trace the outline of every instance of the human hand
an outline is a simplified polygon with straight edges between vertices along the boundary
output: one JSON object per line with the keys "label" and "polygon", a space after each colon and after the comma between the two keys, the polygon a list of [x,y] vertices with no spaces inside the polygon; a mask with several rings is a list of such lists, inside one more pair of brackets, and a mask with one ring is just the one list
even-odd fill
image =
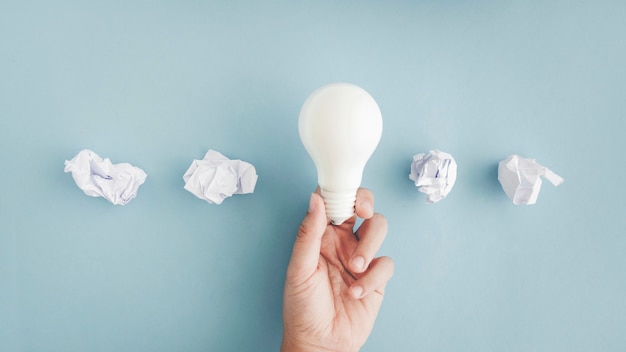
{"label": "human hand", "polygon": [[[388,257],[374,258],[387,233],[387,219],[373,211],[373,195],[368,189],[358,189],[355,207],[356,215],[339,226],[332,225],[327,217],[322,197],[316,193],[311,194],[309,209],[299,229],[287,271],[283,302],[283,319],[284,327],[281,352],[322,351],[358,351],[368,338],[383,300],[385,286],[393,274],[393,261]],[[365,219],[357,231],[353,232],[356,216]]]}

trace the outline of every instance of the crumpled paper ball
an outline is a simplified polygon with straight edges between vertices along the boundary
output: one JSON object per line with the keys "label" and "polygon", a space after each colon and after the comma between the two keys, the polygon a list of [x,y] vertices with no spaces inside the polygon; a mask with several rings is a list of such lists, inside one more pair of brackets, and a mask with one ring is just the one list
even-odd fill
{"label": "crumpled paper ball", "polygon": [[415,155],[411,164],[411,171],[409,177],[419,189],[417,189],[427,195],[426,202],[430,204],[438,202],[446,197],[452,189],[455,183],[457,175],[457,165],[452,155],[438,150],[431,150],[428,154],[420,153]]}
{"label": "crumpled paper ball", "polygon": [[234,194],[245,194],[253,192],[258,178],[254,166],[246,162],[239,160],[231,160],[215,150],[209,150],[202,160],[193,160],[191,165],[185,173],[183,177],[185,184],[184,188],[199,198],[207,201],[212,204],[221,204],[225,198],[231,197]]}
{"label": "crumpled paper ball", "polygon": [[531,205],[536,203],[542,184],[541,175],[549,181],[555,186],[559,186],[565,180],[547,168],[541,165],[531,158],[524,158],[518,155],[512,155],[499,162],[498,173],[498,179],[504,191],[514,204],[518,204]]}
{"label": "crumpled paper ball", "polygon": [[71,172],[73,178],[77,186],[84,191],[86,195],[94,197],[102,197],[114,204],[119,205],[125,205],[131,200],[136,197],[138,189],[145,181],[147,176],[143,170],[128,163],[112,164],[108,158],[103,159],[91,150],[86,149],[79,152],[73,159],[65,161],[65,172]]}

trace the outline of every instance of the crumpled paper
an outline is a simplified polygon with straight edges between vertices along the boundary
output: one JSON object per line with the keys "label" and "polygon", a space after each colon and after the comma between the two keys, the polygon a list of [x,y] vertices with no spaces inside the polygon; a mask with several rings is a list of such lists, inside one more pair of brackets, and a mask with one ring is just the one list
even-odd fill
{"label": "crumpled paper", "polygon": [[514,204],[523,204],[530,205],[536,203],[542,184],[541,175],[549,181],[555,186],[558,186],[564,182],[564,179],[549,169],[537,163],[534,159],[521,157],[518,155],[512,155],[499,162],[498,173],[498,178],[504,191]]}
{"label": "crumpled paper", "polygon": [[91,150],[86,149],[79,152],[73,159],[65,161],[65,172],[71,172],[74,180],[77,185],[86,195],[94,197],[102,197],[114,204],[119,205],[125,205],[131,200],[136,197],[138,189],[145,181],[147,176],[143,170],[128,163],[112,164],[108,158],[103,159]]}
{"label": "crumpled paper", "polygon": [[426,202],[430,204],[438,202],[446,197],[452,189],[455,183],[457,175],[457,165],[452,155],[438,150],[432,150],[426,154],[422,153],[414,155],[411,165],[411,171],[409,177],[419,189],[418,190],[426,194],[427,198]]}
{"label": "crumpled paper", "polygon": [[221,204],[225,198],[231,197],[234,194],[244,194],[253,192],[258,178],[254,166],[246,162],[239,160],[231,160],[215,150],[209,150],[202,160],[194,160],[191,165],[185,173],[183,177],[185,184],[184,188],[199,198],[207,201],[212,204]]}

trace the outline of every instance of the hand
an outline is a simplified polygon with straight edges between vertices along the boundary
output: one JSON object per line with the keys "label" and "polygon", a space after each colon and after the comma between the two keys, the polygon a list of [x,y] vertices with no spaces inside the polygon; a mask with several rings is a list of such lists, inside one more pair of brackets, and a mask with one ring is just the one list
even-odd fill
{"label": "hand", "polygon": [[387,232],[386,218],[373,212],[373,195],[368,189],[358,189],[355,207],[357,216],[365,219],[355,234],[353,228],[356,220],[355,216],[338,226],[332,225],[326,216],[325,207],[322,197],[316,193],[311,194],[309,209],[300,227],[294,246],[287,272],[283,303],[284,330],[281,351],[286,352],[315,351],[358,351],[368,338],[383,300],[385,286],[393,274],[393,261],[387,257],[374,258]]}

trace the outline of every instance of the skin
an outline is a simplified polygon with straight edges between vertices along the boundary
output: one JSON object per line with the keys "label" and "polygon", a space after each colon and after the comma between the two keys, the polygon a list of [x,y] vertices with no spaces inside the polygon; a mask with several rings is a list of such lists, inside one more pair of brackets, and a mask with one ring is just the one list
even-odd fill
{"label": "skin", "polygon": [[[309,209],[299,229],[287,272],[283,303],[283,316],[284,328],[281,352],[323,351],[358,351],[368,338],[383,300],[385,287],[393,274],[393,261],[387,257],[375,257],[387,233],[387,222],[383,216],[374,212],[372,193],[366,189],[359,189],[355,206],[356,215],[339,226],[331,225],[325,213],[324,201],[318,193],[312,193]],[[356,216],[365,219],[358,230],[353,232]]]}

